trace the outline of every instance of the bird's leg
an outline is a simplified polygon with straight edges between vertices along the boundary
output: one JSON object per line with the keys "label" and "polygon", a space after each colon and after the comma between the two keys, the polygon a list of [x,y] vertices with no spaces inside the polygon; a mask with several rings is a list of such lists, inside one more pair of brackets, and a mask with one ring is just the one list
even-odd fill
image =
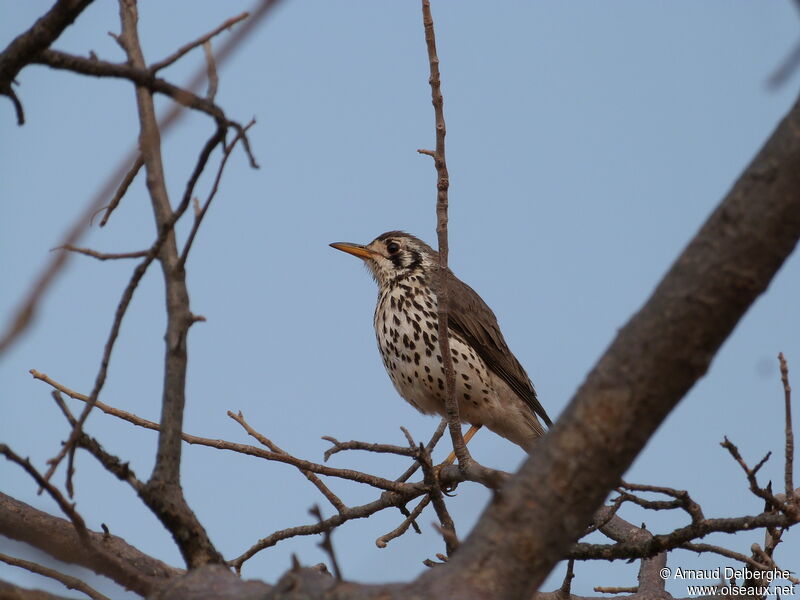
{"label": "bird's leg", "polygon": [[[471,425],[470,429],[464,434],[463,438],[465,446],[467,445],[472,438],[477,432],[481,427],[481,425]],[[440,468],[444,466],[454,464],[456,457],[455,451],[452,451],[444,462],[440,466]]]}

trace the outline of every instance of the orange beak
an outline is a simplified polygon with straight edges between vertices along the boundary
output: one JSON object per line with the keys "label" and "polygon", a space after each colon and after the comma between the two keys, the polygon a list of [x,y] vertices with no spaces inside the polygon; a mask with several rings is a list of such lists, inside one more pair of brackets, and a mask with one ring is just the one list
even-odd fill
{"label": "orange beak", "polygon": [[372,259],[372,252],[362,245],[343,242],[339,242],[335,243],[331,243],[330,246],[336,249],[347,253],[365,260]]}

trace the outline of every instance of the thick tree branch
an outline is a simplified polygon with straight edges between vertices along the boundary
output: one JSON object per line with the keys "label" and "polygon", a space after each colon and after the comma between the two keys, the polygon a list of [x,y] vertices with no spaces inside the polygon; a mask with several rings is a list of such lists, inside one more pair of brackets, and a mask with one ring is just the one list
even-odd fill
{"label": "thick tree branch", "polygon": [[441,571],[423,574],[418,582],[436,593],[456,594],[463,598],[522,597],[533,593],[584,530],[592,515],[664,418],[707,370],[717,350],[753,302],[762,293],[796,245],[800,229],[800,105],[798,102],[678,259],[640,311],[625,326],[591,372],[556,425],[513,479],[494,499],[461,549]]}
{"label": "thick tree branch", "polygon": [[[12,539],[27,543],[66,563],[81,565],[109,578],[119,584],[145,596],[160,587],[168,579],[180,576],[182,572],[141,552],[116,535],[90,531],[88,534],[93,546],[104,550],[106,554],[117,557],[118,561],[109,561],[90,549],[80,538],[71,522],[45,513],[0,492],[0,534]],[[131,571],[139,574],[135,577],[131,577]]]}
{"label": "thick tree branch", "polygon": [[0,54],[0,94],[8,96],[14,104],[19,125],[24,125],[24,111],[12,88],[12,84],[20,70],[26,66],[38,53],[52,44],[61,34],[81,13],[93,0],[58,0],[48,12],[38,19],[30,29],[15,38]]}

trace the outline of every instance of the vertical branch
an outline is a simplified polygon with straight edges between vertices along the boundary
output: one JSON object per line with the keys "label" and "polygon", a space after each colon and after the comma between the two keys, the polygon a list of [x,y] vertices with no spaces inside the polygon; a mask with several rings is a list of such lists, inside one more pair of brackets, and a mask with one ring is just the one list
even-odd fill
{"label": "vertical branch", "polygon": [[[208,563],[220,563],[224,560],[213,546],[204,529],[186,502],[180,484],[181,435],[185,400],[185,388],[188,357],[186,339],[193,320],[183,266],[179,258],[175,234],[171,226],[174,216],[167,193],[160,146],[160,136],[151,92],[146,87],[136,86],[136,97],[140,123],[139,147],[146,171],[146,184],[151,200],[158,233],[167,228],[166,238],[158,254],[165,282],[167,322],[162,408],[156,462],[153,472],[142,493],[142,498],[172,534],[189,568]],[[138,12],[135,0],[120,0],[120,15],[122,26],[121,42],[127,54],[129,64],[140,69],[146,68],[137,32]]]}
{"label": "vertical branch", "polygon": [[781,378],[784,390],[785,408],[785,491],[787,503],[791,505],[796,504],[796,494],[793,481],[793,469],[794,445],[791,403],[791,388],[788,376],[788,367],[787,362],[782,352],[778,356],[780,366]]}
{"label": "vertical branch", "polygon": [[431,13],[429,0],[422,0],[423,21],[430,71],[430,84],[435,115],[436,145],[434,152],[425,151],[421,152],[433,156],[437,175],[437,204],[436,204],[440,283],[437,294],[438,310],[438,334],[445,378],[445,405],[447,419],[455,453],[460,467],[466,467],[471,460],[462,436],[458,405],[455,395],[455,378],[448,336],[449,292],[447,284],[448,258],[448,200],[449,178],[445,157],[445,143],[446,129],[443,110],[443,100],[439,68],[439,60],[436,49],[434,25]]}

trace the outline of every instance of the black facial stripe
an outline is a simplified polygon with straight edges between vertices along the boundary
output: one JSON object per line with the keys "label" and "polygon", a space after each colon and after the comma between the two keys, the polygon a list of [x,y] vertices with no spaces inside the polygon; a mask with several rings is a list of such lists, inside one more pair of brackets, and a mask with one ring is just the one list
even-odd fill
{"label": "black facial stripe", "polygon": [[419,267],[422,261],[422,257],[420,253],[415,250],[411,250],[412,260],[409,265],[408,270],[412,271]]}
{"label": "black facial stripe", "polygon": [[403,269],[401,252],[397,252],[390,255],[389,258],[392,262],[397,270]]}

